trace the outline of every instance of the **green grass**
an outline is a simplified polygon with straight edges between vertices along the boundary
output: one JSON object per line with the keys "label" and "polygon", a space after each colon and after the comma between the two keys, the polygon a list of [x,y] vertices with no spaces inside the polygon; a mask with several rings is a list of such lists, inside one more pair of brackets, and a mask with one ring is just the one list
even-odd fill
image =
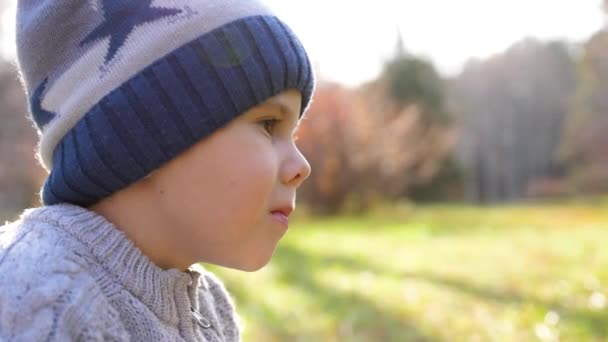
{"label": "green grass", "polygon": [[207,266],[222,278],[235,298],[238,310],[245,324],[244,341],[536,341],[540,340],[583,341],[608,341],[608,227],[608,202],[580,203],[479,208],[460,206],[393,207],[360,217],[307,218],[298,216],[268,266],[253,274]]}

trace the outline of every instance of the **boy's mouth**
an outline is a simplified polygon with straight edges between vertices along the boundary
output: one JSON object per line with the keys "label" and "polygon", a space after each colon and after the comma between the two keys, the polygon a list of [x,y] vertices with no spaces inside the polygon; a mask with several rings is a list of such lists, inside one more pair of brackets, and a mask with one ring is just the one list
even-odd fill
{"label": "boy's mouth", "polygon": [[291,213],[293,212],[294,208],[289,206],[287,206],[285,207],[278,208],[276,209],[271,211],[272,214],[280,214],[288,218]]}
{"label": "boy's mouth", "polygon": [[272,213],[274,219],[278,221],[286,227],[290,226],[289,225],[289,221],[288,217],[281,212],[280,211],[276,211]]}

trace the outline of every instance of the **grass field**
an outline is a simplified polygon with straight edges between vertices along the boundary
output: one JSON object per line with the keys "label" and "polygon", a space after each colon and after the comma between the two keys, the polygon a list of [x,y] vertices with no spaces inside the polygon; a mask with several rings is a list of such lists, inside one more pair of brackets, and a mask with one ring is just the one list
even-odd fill
{"label": "grass field", "polygon": [[591,203],[580,203],[482,208],[455,206],[394,207],[359,217],[310,218],[296,217],[270,264],[258,272],[246,273],[206,266],[222,277],[234,297],[245,326],[244,341],[565,341],[608,341],[608,200]]}

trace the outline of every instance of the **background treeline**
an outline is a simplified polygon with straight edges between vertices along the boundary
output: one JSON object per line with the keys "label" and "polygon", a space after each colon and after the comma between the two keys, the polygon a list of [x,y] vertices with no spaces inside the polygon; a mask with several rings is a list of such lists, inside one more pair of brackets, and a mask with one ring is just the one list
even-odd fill
{"label": "background treeline", "polygon": [[[533,198],[582,196],[608,192],[608,30],[600,30],[586,42],[578,43],[559,41],[547,42],[529,38],[515,44],[502,53],[483,60],[471,60],[459,75],[447,78],[439,74],[430,60],[408,53],[405,42],[398,40],[393,56],[384,63],[382,71],[376,79],[354,88],[326,81],[320,76],[313,104],[301,127],[298,144],[311,163],[313,172],[300,193],[300,200],[317,213],[335,213],[342,210],[363,211],[378,203],[406,199],[417,201],[464,201],[476,203],[501,203]],[[37,138],[33,125],[26,117],[26,101],[13,64],[0,60],[0,111],[2,118],[0,129],[0,213],[11,213],[38,203],[38,193],[45,174],[32,156]]]}
{"label": "background treeline", "polygon": [[502,53],[483,60],[471,60],[457,77],[442,78],[429,60],[408,54],[399,41],[394,57],[386,62],[382,74],[375,80],[354,89],[331,83],[321,83],[301,134],[301,147],[312,163],[313,173],[302,195],[319,212],[333,213],[341,209],[358,210],[366,208],[378,201],[406,198],[421,201],[466,201],[476,203],[502,203],[528,199],[590,196],[608,192],[608,31],[602,30],[582,45],[560,41],[545,42],[529,38],[515,44]]}

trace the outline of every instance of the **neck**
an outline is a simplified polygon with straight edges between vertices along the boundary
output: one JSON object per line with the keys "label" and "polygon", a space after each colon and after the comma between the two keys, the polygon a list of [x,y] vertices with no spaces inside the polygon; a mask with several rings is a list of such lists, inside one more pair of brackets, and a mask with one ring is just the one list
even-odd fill
{"label": "neck", "polygon": [[184,271],[197,261],[189,259],[180,253],[179,243],[176,239],[177,234],[172,234],[171,224],[164,221],[160,215],[155,215],[156,211],[146,200],[150,196],[138,196],[139,192],[136,186],[131,187],[115,193],[92,206],[88,209],[102,216],[126,234],[129,239],[153,262],[159,267],[166,270],[174,268]]}

